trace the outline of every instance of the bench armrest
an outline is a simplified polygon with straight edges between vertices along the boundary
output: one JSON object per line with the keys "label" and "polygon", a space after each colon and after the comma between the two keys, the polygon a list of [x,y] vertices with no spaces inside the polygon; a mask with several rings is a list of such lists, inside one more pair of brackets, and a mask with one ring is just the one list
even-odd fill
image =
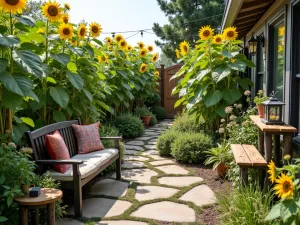
{"label": "bench armrest", "polygon": [[122,140],[122,136],[118,136],[120,137],[100,137],[100,139],[105,140]]}
{"label": "bench armrest", "polygon": [[36,160],[36,163],[43,164],[67,164],[78,165],[83,163],[83,160],[79,160],[71,159],[69,160]]}

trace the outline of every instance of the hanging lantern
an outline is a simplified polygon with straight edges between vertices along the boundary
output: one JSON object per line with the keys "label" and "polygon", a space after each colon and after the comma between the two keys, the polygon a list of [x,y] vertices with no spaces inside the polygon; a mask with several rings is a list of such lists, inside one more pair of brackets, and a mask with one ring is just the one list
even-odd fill
{"label": "hanging lantern", "polygon": [[249,51],[250,55],[255,55],[257,51],[257,46],[260,41],[258,39],[254,38],[253,34],[251,38],[248,42]]}
{"label": "hanging lantern", "polygon": [[283,107],[285,104],[277,99],[275,96],[274,92],[272,92],[272,93],[269,100],[265,101],[262,103],[264,106],[264,116],[262,120],[263,123],[270,125],[272,124],[277,125],[281,125],[285,124],[283,120]]}

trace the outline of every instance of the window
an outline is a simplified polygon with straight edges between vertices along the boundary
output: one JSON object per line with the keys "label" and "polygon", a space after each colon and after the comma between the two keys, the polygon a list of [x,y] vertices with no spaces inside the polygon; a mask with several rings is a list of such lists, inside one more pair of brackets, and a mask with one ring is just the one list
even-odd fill
{"label": "window", "polygon": [[263,50],[263,44],[264,40],[263,39],[263,35],[262,35],[257,39],[261,40],[258,44],[257,48],[256,69],[255,89],[255,95],[259,90],[263,90],[263,86],[264,72],[264,67]]}

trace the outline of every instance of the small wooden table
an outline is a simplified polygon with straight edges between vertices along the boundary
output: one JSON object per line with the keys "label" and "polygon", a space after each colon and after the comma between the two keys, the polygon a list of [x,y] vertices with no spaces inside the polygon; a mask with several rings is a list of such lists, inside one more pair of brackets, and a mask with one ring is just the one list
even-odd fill
{"label": "small wooden table", "polygon": [[41,190],[41,194],[37,197],[27,197],[29,196],[16,197],[15,196],[14,201],[19,204],[20,220],[20,225],[28,225],[28,213],[29,209],[35,209],[35,211],[32,218],[32,222],[34,225],[38,225],[39,223],[39,208],[46,207],[47,207],[48,221],[48,225],[55,225],[55,202],[59,199],[61,199],[63,194],[61,190],[56,189],[52,188],[42,188]]}

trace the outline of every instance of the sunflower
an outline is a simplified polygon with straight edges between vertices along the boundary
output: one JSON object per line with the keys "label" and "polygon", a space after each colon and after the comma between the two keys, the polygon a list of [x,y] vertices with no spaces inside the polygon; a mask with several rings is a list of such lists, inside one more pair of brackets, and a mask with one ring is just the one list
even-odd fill
{"label": "sunflower", "polygon": [[117,34],[114,39],[115,39],[115,41],[119,43],[120,42],[125,39],[123,37],[121,34]]}
{"label": "sunflower", "polygon": [[157,61],[159,57],[158,53],[154,54],[152,58],[152,62],[156,62]]}
{"label": "sunflower", "polygon": [[153,46],[149,45],[148,47],[147,45],[147,49],[150,53],[151,52],[154,50]]}
{"label": "sunflower", "polygon": [[112,38],[108,37],[107,38],[106,36],[105,41],[107,45],[111,45],[113,41]]}
{"label": "sunflower", "polygon": [[198,33],[200,38],[202,39],[200,40],[208,40],[212,38],[214,34],[214,29],[213,29],[209,26],[204,26],[203,28],[202,26],[200,30],[199,28],[199,33]]}
{"label": "sunflower", "polygon": [[71,44],[75,46],[77,46],[77,41],[75,40],[71,40]]}
{"label": "sunflower", "polygon": [[146,46],[145,45],[144,43],[140,41],[140,42],[137,43],[139,48],[142,49]]}
{"label": "sunflower", "polygon": [[14,14],[21,13],[22,13],[24,9],[25,9],[27,4],[27,0],[0,0],[0,9],[2,9],[4,13],[5,12]]}
{"label": "sunflower", "polygon": [[285,27],[283,26],[278,29],[278,34],[280,37],[284,36],[285,32]]}
{"label": "sunflower", "polygon": [[64,14],[62,17],[62,22],[65,22],[63,23],[68,24],[70,19],[68,14]]}
{"label": "sunflower", "polygon": [[127,45],[127,50],[130,51],[134,48],[130,45]]}
{"label": "sunflower", "polygon": [[108,56],[104,54],[105,55],[99,56],[98,57],[98,61],[101,63],[106,62],[108,60]]}
{"label": "sunflower", "polygon": [[101,26],[99,26],[101,25],[95,22],[94,22],[90,24],[90,28],[91,36],[94,37],[94,38],[99,36],[102,30]]}
{"label": "sunflower", "polygon": [[186,41],[182,41],[184,42],[181,42],[179,48],[180,46],[180,51],[183,56],[187,54],[189,51],[189,45]]}
{"label": "sunflower", "polygon": [[87,29],[85,25],[86,24],[80,24],[79,28],[78,29],[78,36],[80,39],[84,39],[86,35],[87,31]]}
{"label": "sunflower", "polygon": [[223,40],[223,36],[220,34],[218,34],[214,36],[213,39],[213,43],[216,44],[222,44]]}
{"label": "sunflower", "polygon": [[55,1],[50,1],[46,3],[42,7],[42,12],[45,17],[50,21],[54,22],[58,22],[60,19],[62,14],[60,6],[60,4]]}
{"label": "sunflower", "polygon": [[154,74],[154,76],[159,76],[160,75],[159,71],[156,71]]}
{"label": "sunflower", "polygon": [[177,59],[181,58],[181,55],[179,50],[177,48],[175,51]]}
{"label": "sunflower", "polygon": [[277,183],[274,188],[274,191],[275,189],[277,195],[281,198],[291,198],[293,196],[294,186],[292,179],[288,175],[282,174],[280,178],[280,175],[279,178],[274,181]]}
{"label": "sunflower", "polygon": [[268,165],[268,169],[269,168],[267,172],[268,172],[270,176],[269,177],[270,181],[273,183],[275,182],[276,176],[276,168],[274,162],[273,163],[272,159]]}
{"label": "sunflower", "polygon": [[143,73],[147,71],[147,65],[143,63],[140,67],[140,72]]}
{"label": "sunflower", "polygon": [[139,55],[141,56],[139,57],[144,57],[146,55],[147,51],[144,47],[142,50],[141,48]]}
{"label": "sunflower", "polygon": [[39,28],[36,33],[40,34],[44,34],[45,33],[45,29],[43,28]]}
{"label": "sunflower", "polygon": [[67,2],[66,4],[65,2],[64,7],[66,10],[70,10],[71,8],[69,4]]}
{"label": "sunflower", "polygon": [[119,43],[120,47],[124,50],[127,50],[127,42],[125,40],[121,40]]}
{"label": "sunflower", "polygon": [[73,34],[73,27],[69,24],[65,24],[63,23],[59,26],[58,31],[60,36],[60,40],[61,39],[67,40],[72,38]]}
{"label": "sunflower", "polygon": [[238,35],[237,30],[236,32],[236,27],[229,27],[225,29],[223,33],[223,38],[229,41],[232,41],[236,39]]}

